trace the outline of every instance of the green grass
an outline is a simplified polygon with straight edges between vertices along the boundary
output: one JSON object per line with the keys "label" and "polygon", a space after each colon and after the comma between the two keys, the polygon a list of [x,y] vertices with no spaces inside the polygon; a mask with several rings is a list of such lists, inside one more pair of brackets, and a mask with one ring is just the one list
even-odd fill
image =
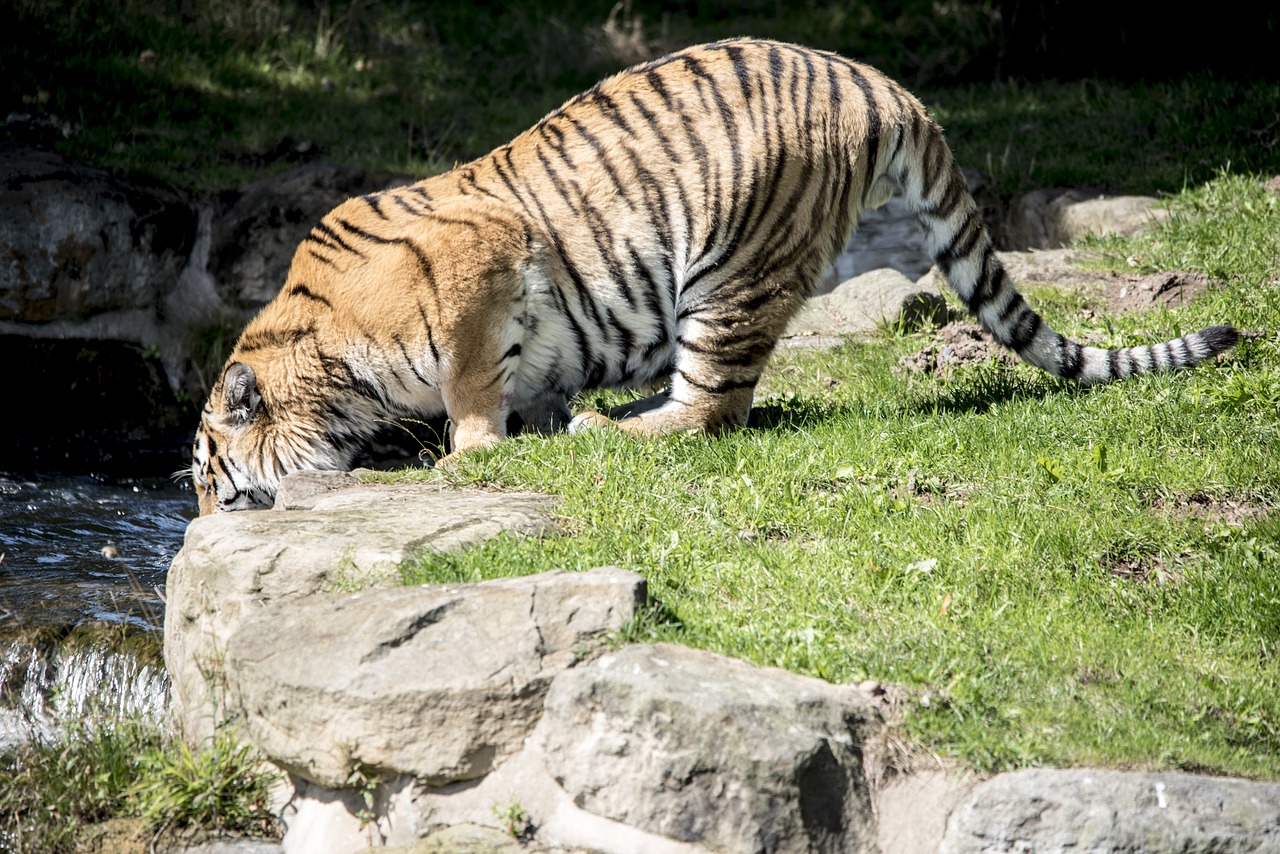
{"label": "green grass", "polygon": [[1267,292],[1255,293],[1252,287],[1274,280],[1280,255],[1280,194],[1267,191],[1258,175],[1223,170],[1208,181],[1190,188],[1169,202],[1170,219],[1158,231],[1128,241],[1114,238],[1090,238],[1084,245],[1105,252],[1109,261],[1105,266],[1116,271],[1154,272],[1172,270],[1187,270],[1204,273],[1215,279],[1242,286],[1245,300],[1268,299]]}
{"label": "green grass", "polygon": [[[1021,365],[977,363],[942,379],[898,372],[897,359],[927,343],[927,334],[880,337],[830,351],[781,354],[772,365],[748,429],[718,439],[688,434],[640,442],[609,431],[582,436],[520,437],[465,460],[457,472],[396,475],[558,494],[564,533],[543,539],[501,539],[458,555],[429,557],[405,571],[408,582],[469,580],[617,563],[645,575],[663,611],[630,633],[632,639],[662,638],[839,682],[874,679],[903,686],[908,699],[903,729],[917,744],[982,772],[1036,765],[1184,769],[1280,780],[1280,333],[1280,209],[1247,178],[1228,176],[1176,198],[1171,222],[1145,239],[1106,242],[1110,263],[1127,269],[1135,256],[1224,276],[1228,286],[1181,310],[1119,316],[1086,314],[1078,297],[1042,303],[1052,322],[1073,336],[1091,333],[1111,343],[1158,341],[1211,323],[1230,322],[1257,333],[1220,363],[1085,391]],[[606,404],[615,396],[588,393],[579,406]],[[1222,241],[1223,222],[1251,239]]]}
{"label": "green grass", "polygon": [[936,111],[963,166],[987,172],[1002,196],[1042,186],[1092,186],[1112,192],[1174,192],[1206,180],[1228,164],[1237,171],[1280,173],[1280,82],[1209,76],[1126,86],[1104,80],[1030,85],[996,81],[1000,25],[995,3],[778,3],[771,0],[682,2],[594,0],[569,5],[533,0],[487,5],[453,0],[295,4],[284,0],[233,0],[205,5],[143,0],[96,4],[64,0],[19,0],[0,38],[0,114],[30,117],[0,125],[0,139],[39,140],[71,156],[168,181],[183,189],[214,193],[316,158],[362,166],[374,176],[433,174],[502,144],[571,96],[630,63],[692,43],[739,35],[773,37],[830,49],[875,65],[908,86]]}

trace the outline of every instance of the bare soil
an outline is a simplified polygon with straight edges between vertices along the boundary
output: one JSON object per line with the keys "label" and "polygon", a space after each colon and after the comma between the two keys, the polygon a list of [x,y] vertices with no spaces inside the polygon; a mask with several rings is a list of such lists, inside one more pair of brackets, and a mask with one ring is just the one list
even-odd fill
{"label": "bare soil", "polygon": [[1119,276],[1103,279],[1100,283],[1105,311],[1116,313],[1146,310],[1157,307],[1176,308],[1187,304],[1220,284],[1203,274],[1179,271],[1139,275]]}
{"label": "bare soil", "polygon": [[1151,504],[1151,511],[1156,514],[1165,515],[1184,520],[1203,520],[1206,525],[1221,524],[1236,527],[1265,518],[1273,509],[1247,497],[1214,497],[1196,493],[1191,495],[1157,496]]}

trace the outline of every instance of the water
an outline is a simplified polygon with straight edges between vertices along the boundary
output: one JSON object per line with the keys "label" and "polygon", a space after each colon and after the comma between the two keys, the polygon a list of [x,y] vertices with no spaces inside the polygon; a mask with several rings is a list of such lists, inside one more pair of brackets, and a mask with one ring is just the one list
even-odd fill
{"label": "water", "polygon": [[165,576],[196,508],[191,487],[160,479],[113,481],[84,476],[24,477],[0,474],[0,748],[33,735],[48,735],[69,717],[96,714],[161,717],[167,704],[168,682],[161,660]]}
{"label": "water", "polygon": [[107,482],[88,477],[17,478],[0,474],[0,635],[9,627],[72,623],[86,620],[127,624],[152,631],[162,628],[164,581],[169,565],[181,546],[185,527],[197,511],[192,489],[163,480]]}

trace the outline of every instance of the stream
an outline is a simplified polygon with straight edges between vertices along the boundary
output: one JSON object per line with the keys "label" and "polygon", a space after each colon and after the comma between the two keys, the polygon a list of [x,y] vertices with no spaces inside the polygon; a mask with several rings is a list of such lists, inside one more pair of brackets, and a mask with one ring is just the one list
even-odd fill
{"label": "stream", "polygon": [[167,705],[168,683],[161,659],[165,577],[170,564],[182,544],[185,528],[197,510],[191,487],[162,478],[128,479],[64,475],[36,476],[0,473],[0,748],[30,736],[54,733],[60,720],[87,713],[162,716]]}

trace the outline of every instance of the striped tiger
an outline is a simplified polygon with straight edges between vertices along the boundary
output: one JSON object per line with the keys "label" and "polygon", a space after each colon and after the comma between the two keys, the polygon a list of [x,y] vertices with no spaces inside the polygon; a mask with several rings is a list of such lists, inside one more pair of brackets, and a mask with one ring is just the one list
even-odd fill
{"label": "striped tiger", "polygon": [[[451,456],[502,440],[512,412],[531,430],[579,429],[608,423],[638,435],[700,429],[713,433],[745,424],[762,371],[785,327],[848,240],[862,213],[901,192],[922,227],[936,264],[972,314],[1001,344],[1050,374],[1088,384],[1194,365],[1235,345],[1237,330],[1219,325],[1157,345],[1108,350],[1079,345],[1054,331],[1024,300],[1006,274],[942,132],[918,99],[874,69],[827,52],[767,40],[733,39],[693,47],[631,67],[565,103],[516,139],[482,157],[419,183],[349,199],[324,217],[299,245],[281,291],[246,327],[201,413],[191,469],[202,513],[269,506],[286,472],[348,468],[361,446],[389,419],[448,415]],[[582,389],[640,387],[665,378],[663,391],[613,411],[572,416],[567,402]]]}

